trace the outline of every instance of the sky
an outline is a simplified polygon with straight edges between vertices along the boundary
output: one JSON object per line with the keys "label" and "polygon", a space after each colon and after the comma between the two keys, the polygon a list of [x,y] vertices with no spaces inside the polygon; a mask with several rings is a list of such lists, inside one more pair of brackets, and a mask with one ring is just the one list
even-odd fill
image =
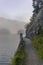
{"label": "sky", "polygon": [[32,15],[32,9],[33,11],[32,4],[32,0],[0,0],[0,17],[3,17],[8,19],[12,19],[16,20],[14,19],[26,22],[29,22],[29,20]]}

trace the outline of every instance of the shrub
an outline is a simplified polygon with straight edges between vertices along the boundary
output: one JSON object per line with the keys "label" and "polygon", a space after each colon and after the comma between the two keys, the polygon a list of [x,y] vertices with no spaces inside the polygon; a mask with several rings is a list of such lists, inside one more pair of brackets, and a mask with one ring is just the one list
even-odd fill
{"label": "shrub", "polygon": [[37,36],[37,37],[33,39],[33,44],[36,49],[40,59],[43,60],[43,37],[41,36]]}
{"label": "shrub", "polygon": [[12,60],[12,65],[24,65],[24,60],[25,62],[26,55],[24,51],[25,44],[24,46],[24,43],[21,47],[21,44],[16,54]]}

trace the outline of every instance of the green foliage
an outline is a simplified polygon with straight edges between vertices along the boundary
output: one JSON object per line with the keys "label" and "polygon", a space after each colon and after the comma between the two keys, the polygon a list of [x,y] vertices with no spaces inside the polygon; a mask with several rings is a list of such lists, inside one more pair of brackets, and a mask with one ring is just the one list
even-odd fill
{"label": "green foliage", "polygon": [[24,49],[25,45],[23,43],[22,47],[21,45],[18,51],[12,60],[12,65],[24,65],[26,55],[24,51]]}
{"label": "green foliage", "polygon": [[38,35],[43,37],[43,30],[41,26],[40,27],[38,31]]}
{"label": "green foliage", "polygon": [[38,36],[37,37],[33,39],[33,45],[36,49],[40,59],[43,60],[43,36],[40,35]]}
{"label": "green foliage", "polygon": [[29,29],[29,28],[33,23],[34,22],[33,15],[30,19],[30,23],[27,23],[25,28],[28,29]]}
{"label": "green foliage", "polygon": [[[43,1],[42,0],[36,1],[38,0],[33,0],[33,5],[34,11],[33,12],[34,14],[38,14],[38,13],[42,7],[43,3]],[[38,2],[37,3],[37,4],[34,3]]]}
{"label": "green foliage", "polygon": [[29,29],[32,25],[34,23],[34,19],[33,15],[30,19],[30,23],[27,23],[25,27],[26,29],[26,34],[27,34]]}

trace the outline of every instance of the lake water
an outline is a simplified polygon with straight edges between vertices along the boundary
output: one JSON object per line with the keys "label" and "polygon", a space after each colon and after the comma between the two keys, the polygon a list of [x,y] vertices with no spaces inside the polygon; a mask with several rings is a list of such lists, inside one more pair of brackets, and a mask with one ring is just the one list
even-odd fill
{"label": "lake water", "polygon": [[17,50],[17,46],[18,48],[19,42],[20,40],[19,35],[15,34],[13,35],[0,35],[0,63],[3,62],[10,62],[11,58],[15,53]]}

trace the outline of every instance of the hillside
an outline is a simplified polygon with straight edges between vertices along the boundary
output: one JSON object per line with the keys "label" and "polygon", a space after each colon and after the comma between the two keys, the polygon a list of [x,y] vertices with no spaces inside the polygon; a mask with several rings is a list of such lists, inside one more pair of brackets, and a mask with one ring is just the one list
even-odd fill
{"label": "hillside", "polygon": [[[36,0],[37,1],[33,0],[33,8],[34,8],[33,13],[31,20],[30,20],[31,21],[30,24],[27,24],[27,28],[26,28],[26,37],[30,38],[31,37],[31,38],[38,35],[38,30],[40,29],[40,26],[41,26],[41,28],[43,29],[43,1],[41,1],[39,0],[39,1]],[[35,2],[37,2],[38,3],[38,5],[35,5]],[[39,7],[40,5],[41,7]],[[34,1],[35,1],[35,2]],[[41,3],[41,4],[40,4]]]}
{"label": "hillside", "polygon": [[[27,24],[26,31],[26,37],[32,40],[34,48],[35,48],[37,53],[40,60],[43,61],[43,0],[33,0],[33,8],[34,8],[32,17],[30,21],[31,21],[30,24]],[[39,65],[43,65],[42,63]],[[38,2],[37,3],[37,4],[34,3]]]}

